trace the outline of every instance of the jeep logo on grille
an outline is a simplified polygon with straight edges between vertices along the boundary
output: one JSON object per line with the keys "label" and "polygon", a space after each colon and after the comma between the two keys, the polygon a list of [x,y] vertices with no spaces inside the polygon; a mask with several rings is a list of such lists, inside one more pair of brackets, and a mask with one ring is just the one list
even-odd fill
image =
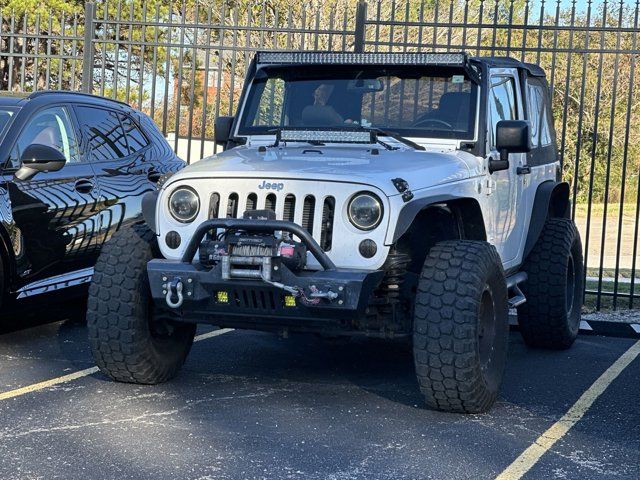
{"label": "jeep logo on grille", "polygon": [[283,190],[284,186],[284,183],[280,182],[281,183],[263,181],[258,187],[259,189],[266,190],[274,190],[279,192],[279,191]]}

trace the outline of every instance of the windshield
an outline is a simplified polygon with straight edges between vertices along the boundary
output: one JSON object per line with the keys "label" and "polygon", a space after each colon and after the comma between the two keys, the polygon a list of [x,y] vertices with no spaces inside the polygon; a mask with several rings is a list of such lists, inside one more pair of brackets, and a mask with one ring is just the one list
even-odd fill
{"label": "windshield", "polygon": [[265,67],[258,71],[249,92],[238,130],[238,135],[256,135],[273,133],[274,129],[285,127],[304,128],[352,128],[358,126],[392,132],[405,136],[472,140],[474,136],[477,87],[466,75],[463,69],[456,68],[403,66],[386,68],[382,67],[344,66],[332,69],[326,66]]}
{"label": "windshield", "polygon": [[0,138],[8,127],[15,112],[12,110],[4,108],[0,108]]}

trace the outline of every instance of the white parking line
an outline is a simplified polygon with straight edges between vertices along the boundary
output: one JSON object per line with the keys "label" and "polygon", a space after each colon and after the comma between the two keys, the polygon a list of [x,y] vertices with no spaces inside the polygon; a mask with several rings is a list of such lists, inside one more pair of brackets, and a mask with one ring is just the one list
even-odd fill
{"label": "white parking line", "polygon": [[234,329],[229,328],[225,328],[223,329],[214,330],[210,332],[209,332],[199,335],[194,338],[194,342],[196,342],[204,340],[211,338],[234,331]]}
{"label": "white parking line", "polygon": [[[44,381],[23,387],[5,392],[0,393],[0,401],[12,398],[48,388],[49,387],[68,382],[97,373],[100,369],[96,366],[89,368]],[[235,329],[230,329],[219,329],[199,335],[194,338],[194,342],[200,341],[215,337],[232,331]]]}
{"label": "white parking line", "polygon": [[9,391],[0,393],[0,401],[15,397],[43,389],[90,375],[99,371],[98,367],[97,366],[78,371],[73,373],[37,383]]}
{"label": "white parking line", "polygon": [[638,341],[624,353],[590,386],[566,413],[548,429],[511,464],[501,474],[497,476],[495,480],[514,480],[522,478],[554,444],[564,436],[585,414],[597,399],[618,376],[640,353],[640,341]]}

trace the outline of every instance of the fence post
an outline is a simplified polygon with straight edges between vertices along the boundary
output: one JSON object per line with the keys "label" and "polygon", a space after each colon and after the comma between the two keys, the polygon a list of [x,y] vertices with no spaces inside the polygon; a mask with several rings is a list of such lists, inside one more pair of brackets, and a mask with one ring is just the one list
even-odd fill
{"label": "fence post", "polygon": [[83,66],[82,91],[88,93],[92,93],[93,89],[93,73],[94,55],[93,42],[95,31],[95,22],[96,4],[92,1],[85,2],[85,26],[83,52]]}
{"label": "fence post", "polygon": [[367,4],[366,0],[359,0],[357,6],[356,15],[356,19],[354,35],[355,39],[354,44],[354,52],[363,52],[365,43],[366,31],[367,8]]}

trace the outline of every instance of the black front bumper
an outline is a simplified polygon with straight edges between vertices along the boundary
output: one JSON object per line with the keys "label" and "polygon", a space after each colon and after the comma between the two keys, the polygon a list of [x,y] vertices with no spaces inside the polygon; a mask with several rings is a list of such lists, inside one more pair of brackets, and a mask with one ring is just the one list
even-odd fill
{"label": "black front bumper", "polygon": [[[175,286],[180,282],[182,299],[179,306],[173,308],[183,321],[212,323],[223,326],[246,326],[252,328],[303,327],[328,323],[343,325],[351,324],[350,320],[363,317],[372,295],[384,277],[384,272],[380,270],[337,269],[308,232],[292,222],[264,220],[222,219],[204,222],[197,230],[186,249],[181,261],[160,259],[152,260],[147,267],[152,297],[157,306],[168,308],[167,294],[171,303],[176,303]],[[270,233],[286,231],[298,236],[322,266],[324,270],[292,272],[283,264],[280,268],[278,284],[296,287],[308,295],[298,296],[259,279],[225,279],[221,262],[209,269],[192,261],[206,232],[220,228],[229,230]],[[333,298],[309,298],[312,291],[321,292],[332,292]]]}

